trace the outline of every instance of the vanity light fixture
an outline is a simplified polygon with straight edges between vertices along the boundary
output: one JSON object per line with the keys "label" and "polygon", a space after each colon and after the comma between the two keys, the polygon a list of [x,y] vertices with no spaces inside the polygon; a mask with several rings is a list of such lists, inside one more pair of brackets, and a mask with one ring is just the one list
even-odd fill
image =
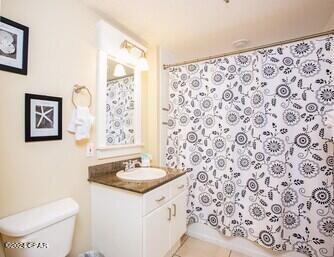
{"label": "vanity light fixture", "polygon": [[149,70],[149,67],[148,62],[145,55],[145,52],[142,52],[142,54],[137,63],[137,64],[136,68],[141,71],[145,71]]}
{"label": "vanity light fixture", "polygon": [[119,64],[116,64],[113,75],[116,77],[121,77],[126,75],[125,69],[123,65],[118,63]]}
{"label": "vanity light fixture", "polygon": [[[121,45],[120,48],[121,48],[119,54],[120,59],[124,61],[125,62],[130,62],[128,61],[132,58],[137,59],[136,69],[140,70],[141,71],[147,71],[149,68],[148,62],[145,55],[145,51],[141,48],[130,42],[126,40],[124,40]],[[141,52],[139,59],[135,58],[131,53],[132,48],[133,49],[136,49]]]}
{"label": "vanity light fixture", "polygon": [[126,40],[124,41],[123,41],[120,47],[121,48],[119,52],[119,58],[125,62],[129,62],[130,58],[130,53],[128,45]]}

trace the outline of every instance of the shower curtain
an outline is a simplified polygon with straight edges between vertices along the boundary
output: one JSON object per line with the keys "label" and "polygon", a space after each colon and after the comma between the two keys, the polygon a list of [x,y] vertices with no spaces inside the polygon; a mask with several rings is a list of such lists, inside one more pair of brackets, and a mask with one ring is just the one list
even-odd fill
{"label": "shower curtain", "polygon": [[135,140],[135,127],[133,122],[134,112],[134,75],[129,75],[107,81],[106,99],[106,131],[107,135],[106,142],[107,145],[113,145],[134,144]]}
{"label": "shower curtain", "polygon": [[204,223],[229,236],[243,237],[256,242],[265,247],[279,251],[296,251],[309,256],[334,256],[333,154],[329,151],[334,140],[330,130],[325,124],[328,114],[334,111],[334,75],[333,34],[312,39],[236,55],[170,68],[169,109],[167,149],[167,166],[181,168],[187,171],[189,186],[188,205],[187,209],[188,223]]}

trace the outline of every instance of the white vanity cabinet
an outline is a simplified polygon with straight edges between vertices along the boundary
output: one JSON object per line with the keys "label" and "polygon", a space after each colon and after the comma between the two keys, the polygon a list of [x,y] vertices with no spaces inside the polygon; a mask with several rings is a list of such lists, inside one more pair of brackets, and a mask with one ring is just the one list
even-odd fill
{"label": "white vanity cabinet", "polygon": [[91,183],[92,219],[92,238],[93,248],[99,250],[107,257],[162,257],[171,256],[173,250],[179,243],[180,238],[186,231],[186,176],[184,175],[144,194],[140,194],[95,183]]}
{"label": "white vanity cabinet", "polygon": [[172,206],[172,214],[171,225],[170,230],[171,228],[170,235],[171,245],[174,245],[181,237],[186,231],[186,192],[185,190],[171,202]]}

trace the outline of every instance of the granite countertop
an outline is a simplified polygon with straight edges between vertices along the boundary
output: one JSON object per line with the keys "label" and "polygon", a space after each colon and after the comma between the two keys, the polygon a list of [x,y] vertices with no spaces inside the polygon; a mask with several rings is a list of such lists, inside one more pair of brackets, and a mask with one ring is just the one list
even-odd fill
{"label": "granite countertop", "polygon": [[98,165],[103,167],[94,166],[89,168],[89,177],[88,181],[97,183],[126,190],[142,194],[150,191],[160,186],[181,176],[186,173],[182,171],[177,169],[165,168],[153,166],[151,167],[162,169],[166,171],[167,175],[163,178],[154,180],[146,181],[129,181],[118,178],[116,175],[116,173],[124,168],[119,165],[115,164],[103,164],[105,165]]}

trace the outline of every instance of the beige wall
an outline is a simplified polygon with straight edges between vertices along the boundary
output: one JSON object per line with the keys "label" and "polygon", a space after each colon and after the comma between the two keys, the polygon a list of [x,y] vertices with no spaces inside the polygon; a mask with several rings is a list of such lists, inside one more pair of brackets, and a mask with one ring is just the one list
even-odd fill
{"label": "beige wall", "polygon": [[159,50],[156,46],[149,49],[147,57],[150,67],[150,72],[147,77],[143,78],[147,80],[147,87],[143,90],[145,90],[144,94],[147,98],[144,109],[146,110],[144,116],[144,122],[147,126],[144,132],[145,147],[145,151],[152,154],[154,166],[159,164],[159,153],[160,151],[159,146],[160,118],[159,103],[160,105],[159,88],[159,54]]}
{"label": "beige wall", "polygon": [[[85,158],[85,145],[76,143],[72,135],[67,133],[66,129],[73,107],[71,101],[72,86],[77,83],[87,85],[95,97],[96,71],[95,23],[99,18],[94,12],[87,8],[78,0],[2,0],[1,7],[1,15],[28,26],[30,30],[28,76],[0,71],[0,147],[0,218],[38,205],[69,196],[73,197],[80,204],[80,213],[78,217],[71,256],[75,256],[79,253],[90,248],[90,201],[89,184],[87,180],[87,166],[99,163],[95,158]],[[24,95],[26,93],[44,94],[63,97],[63,141],[24,143]],[[150,82],[143,85],[143,135],[146,151],[157,151],[156,132],[157,123],[156,110],[157,88],[156,75],[150,73],[145,75],[145,80]],[[154,67],[157,53],[154,47],[150,55],[151,67]],[[149,108],[151,117],[148,119],[145,114]],[[153,98],[153,102],[147,100],[148,96]],[[93,104],[92,111],[96,108]]]}
{"label": "beige wall", "polygon": [[333,13],[328,21],[328,22],[325,29],[328,30],[333,30],[334,28],[334,13]]}

